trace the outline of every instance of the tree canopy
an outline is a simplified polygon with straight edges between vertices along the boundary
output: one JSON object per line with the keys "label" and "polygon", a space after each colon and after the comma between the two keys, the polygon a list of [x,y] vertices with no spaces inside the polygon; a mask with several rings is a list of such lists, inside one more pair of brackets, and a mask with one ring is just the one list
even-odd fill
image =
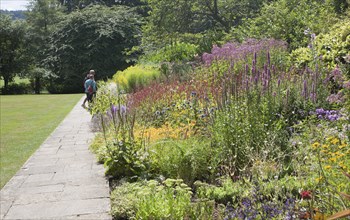
{"label": "tree canopy", "polygon": [[100,79],[110,77],[118,70],[124,69],[129,65],[128,62],[131,57],[126,55],[126,51],[139,44],[140,36],[140,16],[131,9],[126,7],[120,6],[109,7],[99,5],[88,7],[79,11],[74,12],[66,16],[57,26],[57,30],[53,32],[50,38],[50,45],[45,62],[46,66],[56,74],[56,79],[51,78],[51,86],[49,87],[51,92],[82,92],[82,80],[84,76],[89,69],[95,69],[97,74],[96,77]]}
{"label": "tree canopy", "polygon": [[5,92],[9,82],[11,82],[15,76],[19,74],[25,69],[26,65],[26,60],[27,58],[24,54],[24,43],[25,27],[23,21],[17,20],[13,21],[10,16],[6,15],[0,14],[0,75],[4,81]]}

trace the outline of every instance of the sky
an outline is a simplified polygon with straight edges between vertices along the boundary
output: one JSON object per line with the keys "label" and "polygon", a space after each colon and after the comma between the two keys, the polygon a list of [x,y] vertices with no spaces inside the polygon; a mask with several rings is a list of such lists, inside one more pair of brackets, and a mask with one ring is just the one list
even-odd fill
{"label": "sky", "polygon": [[26,10],[26,6],[29,4],[30,0],[0,0],[0,9],[3,10],[13,11],[14,10]]}

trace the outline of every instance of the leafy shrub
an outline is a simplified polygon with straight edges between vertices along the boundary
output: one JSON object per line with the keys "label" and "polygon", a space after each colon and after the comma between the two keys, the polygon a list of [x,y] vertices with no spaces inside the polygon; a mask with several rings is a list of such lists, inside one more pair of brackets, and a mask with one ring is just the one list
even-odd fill
{"label": "leafy shrub", "polygon": [[124,183],[116,187],[111,194],[112,210],[112,214],[115,219],[182,219],[186,218],[195,219],[210,219],[214,208],[213,204],[209,202],[200,202],[192,203],[191,200],[192,194],[191,189],[180,179],[167,179],[160,183],[154,180],[132,183]]}
{"label": "leafy shrub", "polygon": [[1,94],[13,95],[14,94],[28,94],[33,92],[31,85],[28,83],[9,83],[7,89],[4,88],[6,87],[1,88]]}
{"label": "leafy shrub", "polygon": [[129,67],[123,71],[118,71],[113,77],[113,81],[115,81],[121,88],[127,92],[135,92],[137,88],[138,89],[145,87],[160,76],[160,72],[155,66],[145,65],[139,65],[141,64]]}
{"label": "leafy shrub", "polygon": [[350,19],[346,19],[340,22],[333,26],[330,32],[325,34],[321,34],[316,37],[315,41],[315,45],[318,55],[322,56],[322,60],[328,64],[333,68],[334,68],[336,64],[345,64],[350,62],[346,62],[346,57],[350,55],[349,50],[350,52]]}
{"label": "leafy shrub", "polygon": [[196,180],[208,180],[213,171],[211,168],[214,162],[211,158],[215,152],[211,147],[209,141],[200,141],[193,138],[191,139],[178,141],[166,140],[160,141],[150,146],[149,150],[151,163],[151,169],[156,172],[169,178],[178,178],[183,179],[186,184],[192,184]]}
{"label": "leafy shrub", "polygon": [[111,193],[111,213],[114,219],[133,219],[135,215],[137,203],[139,202],[140,198],[139,194],[141,194],[145,191],[147,190],[147,183],[145,182],[135,182],[133,183],[125,182],[115,187]]}
{"label": "leafy shrub", "polygon": [[148,55],[147,60],[154,62],[184,62],[193,60],[193,59],[197,54],[197,50],[198,46],[197,45],[181,42],[177,42],[172,45],[166,46],[160,49],[153,53]]}
{"label": "leafy shrub", "polygon": [[137,142],[113,141],[107,145],[109,157],[106,158],[104,162],[105,166],[107,167],[106,174],[118,178],[126,177],[137,178],[145,175],[148,167],[147,153],[141,149]]}
{"label": "leafy shrub", "polygon": [[317,35],[307,32],[307,36],[311,36],[311,41],[307,47],[301,47],[294,50],[291,54],[292,61],[296,67],[314,66],[315,61],[320,59],[328,68],[333,69],[339,66],[347,76],[349,79],[350,61],[350,20],[346,19],[343,21],[339,22],[332,27],[330,32]]}
{"label": "leafy shrub", "polygon": [[338,20],[336,15],[333,9],[328,2],[324,2],[304,0],[278,0],[264,5],[260,11],[260,15],[253,19],[246,20],[242,25],[232,30],[231,36],[235,38],[245,39],[246,38],[259,36],[259,38],[271,38],[283,40],[289,44],[289,49],[293,50],[307,45],[308,41],[308,37],[304,35],[304,31],[309,28],[315,33],[320,33],[329,30],[332,24],[336,23]]}

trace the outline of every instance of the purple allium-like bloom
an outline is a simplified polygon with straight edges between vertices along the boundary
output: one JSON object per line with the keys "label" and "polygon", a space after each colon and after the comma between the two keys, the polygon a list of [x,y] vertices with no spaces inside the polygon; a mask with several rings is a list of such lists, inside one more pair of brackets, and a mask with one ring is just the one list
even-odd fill
{"label": "purple allium-like bloom", "polygon": [[311,35],[311,40],[314,41],[316,37],[316,35],[317,34],[313,33]]}
{"label": "purple allium-like bloom", "polygon": [[321,115],[319,114],[324,114],[325,112],[323,108],[318,108],[320,109],[316,109],[316,114]]}

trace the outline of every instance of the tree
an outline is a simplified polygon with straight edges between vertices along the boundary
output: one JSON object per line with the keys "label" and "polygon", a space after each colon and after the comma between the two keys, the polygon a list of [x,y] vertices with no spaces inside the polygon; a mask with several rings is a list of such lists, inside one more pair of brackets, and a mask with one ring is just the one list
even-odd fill
{"label": "tree", "polygon": [[137,7],[146,5],[146,3],[142,0],[59,0],[60,4],[66,7],[68,13],[85,8],[86,7],[94,5],[102,5],[112,7],[110,6],[118,5],[122,5],[130,7]]}
{"label": "tree", "polygon": [[[185,0],[147,0],[150,10],[146,25],[144,26],[143,49],[148,51],[171,45],[179,41],[183,41],[190,43],[201,44],[197,41],[203,41],[202,39],[214,36],[222,36],[222,32],[229,32],[231,28],[240,24],[243,19],[255,17],[262,6],[264,2],[270,2],[267,0],[195,0],[191,1]],[[188,35],[192,37],[193,41],[188,42]]]}
{"label": "tree", "polygon": [[267,4],[262,8],[259,16],[253,19],[248,20],[239,27],[234,29],[231,36],[234,38],[242,40],[245,38],[272,38],[284,40],[290,45],[290,49],[294,49],[302,46],[306,46],[309,41],[309,37],[304,32],[308,30],[316,34],[327,31],[331,25],[337,21],[337,17],[333,10],[329,1],[317,0],[278,0],[278,1]]}
{"label": "tree", "polygon": [[51,79],[51,85],[48,91],[55,92],[82,92],[82,80],[86,73],[90,69],[95,69],[98,79],[111,77],[117,70],[123,70],[129,65],[128,61],[131,57],[126,55],[125,51],[130,49],[134,46],[139,44],[140,38],[140,16],[129,8],[121,6],[109,7],[96,5],[68,14],[62,22],[58,24],[58,28],[50,37],[50,47],[45,62],[47,66],[57,77]]}
{"label": "tree", "polygon": [[45,67],[43,64],[43,61],[46,57],[46,52],[49,47],[49,37],[55,28],[57,23],[60,18],[62,8],[57,0],[35,0],[30,3],[29,10],[26,14],[28,27],[29,31],[27,32],[26,41],[26,50],[27,56],[31,59],[31,63],[30,68],[27,72],[26,76],[30,78],[33,82],[34,88],[35,93],[39,94],[42,87],[42,83],[44,75],[48,71],[44,71]]}
{"label": "tree", "polygon": [[17,75],[21,73],[25,68],[27,62],[24,55],[24,41],[25,27],[23,21],[17,20],[13,21],[10,16],[6,15],[0,14],[0,76],[3,78],[5,91],[7,91],[8,85],[13,79]]}

